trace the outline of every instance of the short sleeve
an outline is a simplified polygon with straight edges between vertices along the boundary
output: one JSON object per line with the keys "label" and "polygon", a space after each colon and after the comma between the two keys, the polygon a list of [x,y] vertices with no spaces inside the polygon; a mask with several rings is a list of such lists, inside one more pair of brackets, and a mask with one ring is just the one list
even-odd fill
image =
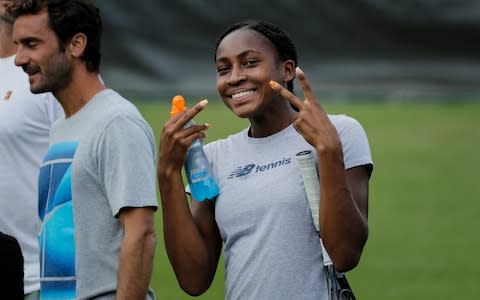
{"label": "short sleeve", "polygon": [[332,118],[332,120],[337,129],[342,144],[344,159],[345,169],[347,169],[363,165],[370,165],[370,172],[373,168],[373,162],[370,148],[367,136],[365,131],[361,124],[356,120],[348,116],[339,116],[339,118]]}
{"label": "short sleeve", "polygon": [[103,182],[104,187],[113,215],[116,216],[123,207],[158,207],[156,196],[156,175],[155,170],[156,150],[152,130],[143,120],[128,116],[122,115],[114,119],[109,123],[100,139],[98,150],[98,165],[100,177]]}

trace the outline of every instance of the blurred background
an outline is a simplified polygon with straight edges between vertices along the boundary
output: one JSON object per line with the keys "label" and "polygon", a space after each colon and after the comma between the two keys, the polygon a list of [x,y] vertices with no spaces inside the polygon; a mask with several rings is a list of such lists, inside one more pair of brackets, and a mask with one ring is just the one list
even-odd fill
{"label": "blurred background", "polygon": [[179,92],[205,97],[216,95],[214,88],[215,74],[213,59],[214,45],[219,34],[232,23],[246,19],[263,19],[277,24],[288,32],[298,48],[299,64],[315,87],[318,95],[340,100],[360,98],[368,99],[405,100],[478,100],[480,93],[480,0],[406,0],[402,1],[380,0],[333,1],[327,0],[268,0],[260,1],[186,0],[168,1],[146,0],[136,1],[114,0],[97,1],[103,12],[105,29],[103,68],[102,73],[110,86],[126,94],[145,98],[171,95]]}
{"label": "blurred background", "polygon": [[[224,137],[247,126],[247,122],[234,117],[219,100],[215,88],[214,47],[218,36],[228,26],[243,19],[262,19],[270,21],[287,30],[297,47],[300,65],[307,75],[315,93],[328,113],[349,115],[359,120],[367,132],[375,165],[370,184],[369,238],[358,267],[347,274],[359,300],[410,299],[476,299],[480,293],[480,261],[477,256],[480,251],[480,186],[478,182],[480,133],[480,0],[360,0],[354,1],[296,0],[256,1],[184,0],[170,1],[144,0],[138,1],[102,0],[97,2],[103,13],[105,29],[103,44],[102,77],[109,86],[121,92],[137,105],[158,136],[169,116],[170,100],[175,94],[184,94],[189,104],[208,96],[210,104],[196,119],[212,124],[205,142]],[[163,243],[162,215],[160,209],[157,214],[158,240],[152,284],[158,299],[193,299],[180,290],[166,255]],[[210,290],[196,299],[219,300],[224,298],[222,260]]]}

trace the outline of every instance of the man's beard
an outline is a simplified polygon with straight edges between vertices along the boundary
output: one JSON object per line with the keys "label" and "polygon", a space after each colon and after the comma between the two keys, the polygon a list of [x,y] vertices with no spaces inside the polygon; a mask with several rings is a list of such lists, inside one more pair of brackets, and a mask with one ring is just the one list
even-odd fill
{"label": "man's beard", "polygon": [[35,94],[39,93],[50,92],[54,93],[59,91],[65,88],[70,82],[72,78],[72,66],[67,57],[65,52],[59,52],[55,56],[51,57],[46,66],[42,71],[40,68],[40,66],[31,64],[25,65],[22,66],[24,72],[30,75],[38,73],[42,74],[40,80],[36,86],[31,86],[30,88],[31,92]]}

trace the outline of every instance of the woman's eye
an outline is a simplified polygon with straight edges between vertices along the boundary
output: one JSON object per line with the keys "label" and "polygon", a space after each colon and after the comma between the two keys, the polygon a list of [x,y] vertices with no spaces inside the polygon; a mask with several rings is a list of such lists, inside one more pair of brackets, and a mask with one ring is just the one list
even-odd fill
{"label": "woman's eye", "polygon": [[258,62],[255,60],[248,60],[243,64],[246,66],[251,66],[256,64]]}
{"label": "woman's eye", "polygon": [[223,73],[227,71],[228,71],[228,67],[226,66],[217,66],[217,73]]}

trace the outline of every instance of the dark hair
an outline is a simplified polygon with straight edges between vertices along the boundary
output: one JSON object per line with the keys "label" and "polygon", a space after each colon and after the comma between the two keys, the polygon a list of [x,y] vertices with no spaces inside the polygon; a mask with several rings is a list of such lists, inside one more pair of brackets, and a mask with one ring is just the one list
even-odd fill
{"label": "dark hair", "polygon": [[90,0],[14,0],[8,7],[9,14],[15,18],[24,15],[35,14],[45,9],[48,13],[50,28],[56,33],[59,44],[63,49],[75,34],[82,33],[87,36],[87,44],[81,59],[85,61],[86,67],[89,72],[98,72],[100,67],[101,51],[102,22],[99,9]]}
{"label": "dark hair", "polygon": [[[287,33],[275,25],[266,21],[256,20],[249,20],[233,24],[233,25],[228,28],[218,37],[215,48],[214,59],[216,61],[216,53],[221,42],[226,36],[234,31],[241,29],[251,29],[265,36],[274,46],[277,52],[279,59],[283,62],[287,60],[292,60],[296,66],[298,66],[296,49],[292,41]],[[293,79],[287,82],[287,88],[293,93]]]}

